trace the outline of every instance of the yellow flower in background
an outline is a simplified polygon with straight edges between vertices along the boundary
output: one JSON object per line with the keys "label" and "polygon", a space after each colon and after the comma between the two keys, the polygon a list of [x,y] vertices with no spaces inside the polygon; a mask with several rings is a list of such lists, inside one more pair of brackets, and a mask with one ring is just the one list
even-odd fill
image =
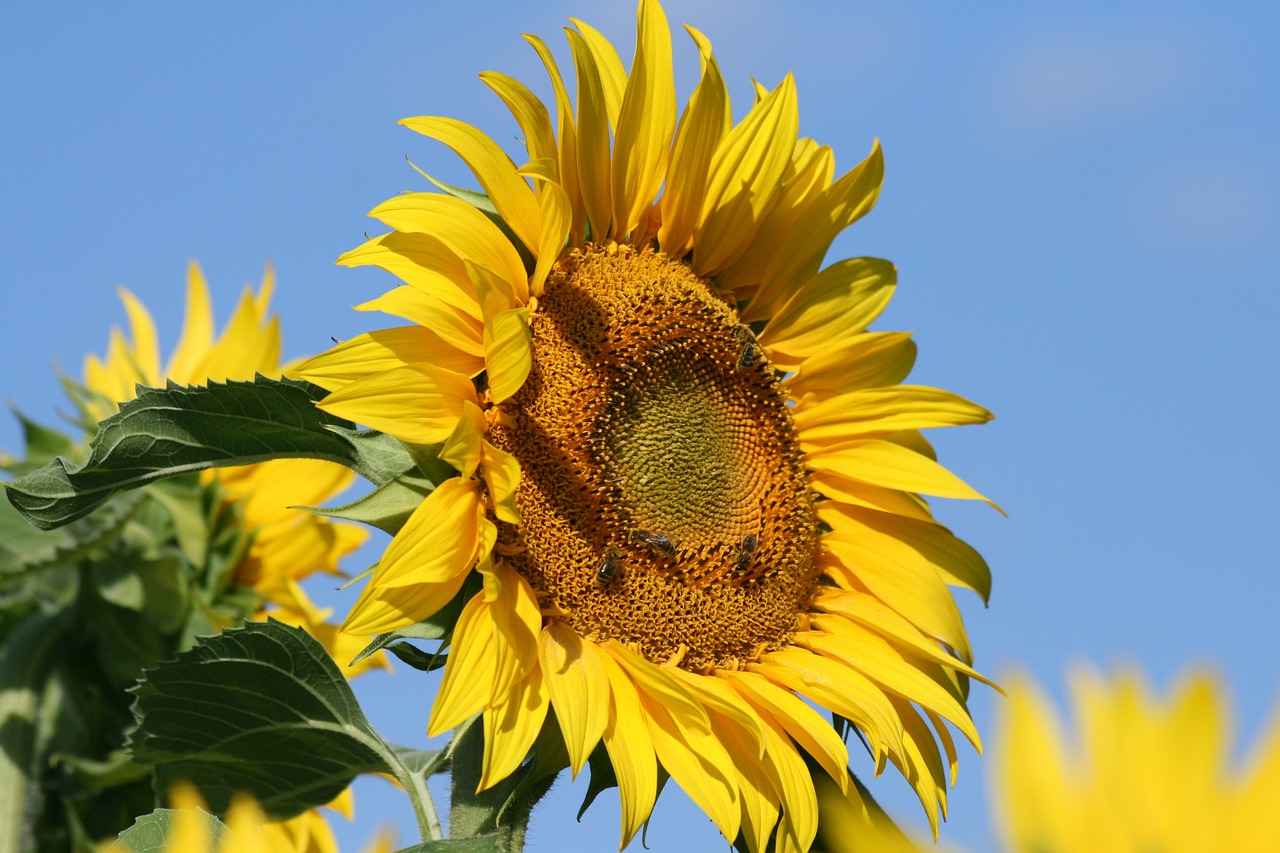
{"label": "yellow flower in background", "polygon": [[1068,737],[1048,697],[1027,677],[1010,678],[1008,703],[1002,703],[993,753],[991,797],[1004,849],[1010,853],[1199,853],[1206,851],[1280,852],[1280,713],[1273,714],[1268,730],[1245,758],[1236,764],[1230,717],[1221,683],[1209,672],[1191,672],[1165,697],[1154,696],[1139,672],[1122,671],[1109,680],[1092,671],[1078,671],[1069,682],[1076,730]]}
{"label": "yellow flower in background", "polygon": [[[174,813],[174,825],[165,838],[162,853],[337,853],[338,847],[330,827],[316,811],[310,811],[293,819],[270,823],[259,806],[250,796],[240,795],[233,800],[225,820],[226,829],[216,839],[204,801],[194,787],[187,784],[174,786],[171,796]],[[366,848],[365,853],[390,853],[392,842],[388,836],[380,835]]]}
{"label": "yellow flower in background", "polygon": [[[217,481],[229,501],[238,503],[243,525],[255,532],[248,553],[236,571],[235,583],[252,588],[271,602],[270,616],[306,630],[320,640],[351,677],[373,666],[384,666],[383,655],[376,655],[348,669],[345,665],[366,643],[358,637],[340,634],[334,626],[323,623],[331,611],[315,607],[295,582],[315,572],[339,574],[338,560],[364,542],[367,533],[353,524],[338,524],[290,507],[320,505],[351,485],[355,475],[343,466],[319,460],[287,459],[240,467],[205,471],[204,482]],[[155,323],[143,304],[122,287],[120,293],[130,321],[130,337],[113,328],[106,357],[86,356],[84,368],[85,408],[94,419],[101,420],[117,412],[117,404],[135,398],[137,385],[162,388],[167,379],[183,385],[203,385],[210,381],[249,380],[257,374],[278,378],[282,373],[279,319],[268,314],[275,274],[269,267],[257,295],[247,288],[222,335],[215,337],[209,291],[199,266],[192,261],[188,270],[186,318],[181,338],[168,364],[161,366]]]}
{"label": "yellow flower in background", "polygon": [[731,841],[741,833],[752,850],[806,850],[815,837],[818,803],[802,750],[848,791],[847,745],[806,698],[850,720],[868,745],[875,773],[894,763],[914,787],[935,830],[957,765],[950,725],[979,745],[966,703],[973,654],[949,585],[989,593],[990,575],[983,558],[934,520],[922,495],[983,499],[939,464],[919,429],[987,422],[987,410],[945,391],[902,383],[916,352],[906,333],[866,331],[896,289],[895,267],[874,257],[822,263],[832,239],[873,207],[883,177],[880,148],[838,177],[831,150],[800,136],[793,78],[765,90],[737,125],[710,42],[690,27],[703,66],[700,82],[677,120],[669,27],[659,3],[643,0],[631,72],[600,33],[576,19],[568,34],[577,85],[576,109],[547,45],[526,35],[548,70],[555,99],[550,110],[519,81],[491,71],[480,76],[512,110],[529,157],[520,167],[486,134],[453,118],[415,117],[401,123],[452,148],[469,165],[486,194],[406,193],[380,204],[371,214],[393,230],[342,256],[340,264],[381,266],[404,283],[363,306],[411,323],[358,336],[300,365],[296,373],[332,391],[320,407],[411,443],[434,446],[460,474],[439,484],[395,536],[343,627],[356,634],[383,633],[423,620],[451,601],[474,567],[484,586],[462,609],[428,731],[436,736],[482,711],[485,748],[482,790],[517,769],[553,707],[575,775],[601,742],[619,778],[624,846],[652,812],[660,763]]}

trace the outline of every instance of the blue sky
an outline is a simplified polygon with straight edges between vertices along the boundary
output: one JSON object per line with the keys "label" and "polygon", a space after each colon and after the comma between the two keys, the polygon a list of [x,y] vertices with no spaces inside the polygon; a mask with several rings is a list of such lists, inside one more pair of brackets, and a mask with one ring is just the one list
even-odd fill
{"label": "blue sky", "polygon": [[[886,183],[879,207],[838,240],[830,256],[879,255],[899,264],[899,294],[876,328],[913,330],[921,351],[913,381],[958,391],[996,412],[993,424],[935,435],[942,460],[1009,511],[1008,520],[982,505],[942,506],[938,514],[987,556],[996,578],[990,608],[960,594],[980,669],[996,674],[1018,664],[1061,695],[1062,672],[1072,661],[1139,662],[1162,687],[1189,661],[1217,665],[1234,693],[1242,737],[1252,738],[1277,697],[1274,628],[1280,573],[1274,539],[1280,460],[1276,447],[1280,244],[1279,6],[1272,4],[931,4],[671,2],[667,15],[710,36],[741,114],[752,76],[771,86],[791,70],[799,83],[802,132],[834,147],[841,170],[854,165],[879,136],[886,152]],[[185,262],[200,259],[225,319],[240,288],[274,262],[288,355],[310,354],[363,330],[370,319],[347,308],[387,290],[392,280],[374,271],[335,268],[332,259],[378,229],[363,213],[399,190],[423,188],[404,157],[449,181],[467,177],[448,151],[394,124],[401,117],[435,113],[469,120],[514,150],[517,128],[475,74],[503,70],[546,92],[543,74],[519,33],[538,33],[559,50],[570,14],[601,28],[629,58],[634,10],[630,3],[473,3],[286,6],[282,4],[9,5],[0,39],[0,256],[4,256],[0,393],[31,416],[50,422],[65,408],[52,364],[78,374],[83,353],[104,350],[109,327],[124,321],[114,288],[124,283],[150,306],[170,347],[180,327]],[[617,837],[617,800],[606,795],[579,826],[572,821],[584,787],[563,785],[539,808],[528,850],[608,849]],[[357,684],[371,718],[399,741],[422,744],[432,682],[405,670]],[[966,751],[944,838],[975,852],[993,847],[982,759]],[[712,825],[672,786],[659,803],[648,840],[655,851],[715,844]],[[349,851],[380,821],[398,821],[407,844],[411,825],[392,789],[372,779],[359,787],[359,828],[339,827]],[[919,822],[904,781],[887,772],[872,788],[897,815]],[[676,32],[678,78],[686,95],[698,65],[690,41]],[[993,695],[978,688],[973,705],[981,730],[989,736]],[[18,445],[16,422],[0,418],[0,448]]]}

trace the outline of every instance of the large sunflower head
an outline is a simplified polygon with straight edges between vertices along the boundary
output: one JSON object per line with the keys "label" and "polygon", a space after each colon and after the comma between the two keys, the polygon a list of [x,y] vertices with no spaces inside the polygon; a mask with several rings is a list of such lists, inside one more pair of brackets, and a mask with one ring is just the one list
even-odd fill
{"label": "large sunflower head", "polygon": [[410,324],[360,335],[301,365],[298,373],[331,391],[321,408],[419,445],[433,445],[458,474],[436,486],[395,536],[347,620],[347,630],[374,635],[422,620],[452,601],[474,570],[484,585],[461,609],[429,731],[439,733],[483,712],[486,787],[518,767],[553,707],[575,774],[601,742],[619,778],[624,846],[651,812],[660,763],[732,840],[741,834],[749,848],[807,849],[816,832],[815,796],[804,753],[847,790],[847,746],[806,698],[846,719],[862,734],[877,773],[890,761],[908,777],[935,827],[957,757],[947,723],[979,743],[965,703],[973,658],[949,584],[989,592],[989,571],[979,555],[935,521],[922,495],[981,497],[938,464],[920,429],[987,421],[985,409],[942,390],[902,384],[916,352],[907,334],[866,331],[896,288],[894,265],[871,257],[823,263],[832,238],[872,208],[882,181],[881,149],[838,176],[831,150],[799,136],[796,91],[791,76],[758,96],[737,124],[710,42],[690,28],[703,67],[700,81],[677,119],[669,27],[659,3],[643,0],[630,72],[602,34],[578,20],[568,32],[577,98],[544,42],[526,35],[551,76],[550,109],[521,82],[491,71],[480,76],[510,108],[526,144],[519,163],[483,132],[453,118],[419,117],[401,123],[450,147],[470,166],[484,193],[453,189],[397,195],[371,212],[391,230],[341,257],[341,264],[381,266],[403,284],[361,307],[402,317]]}
{"label": "large sunflower head", "polygon": [[1238,766],[1233,766],[1232,725],[1222,686],[1213,674],[1203,671],[1187,673],[1166,697],[1155,696],[1139,672],[1125,669],[1108,679],[1091,670],[1078,670],[1069,682],[1074,732],[1066,732],[1050,701],[1036,684],[1024,676],[1010,679],[1009,698],[997,722],[998,742],[994,750],[991,798],[1004,849],[1010,853],[1144,853],[1197,853],[1210,850],[1267,851],[1280,850],[1280,812],[1274,807],[1280,795],[1280,713],[1273,713],[1268,731]]}
{"label": "large sunflower head", "polygon": [[[342,634],[324,621],[330,613],[315,606],[297,583],[314,572],[339,573],[338,561],[366,540],[363,529],[302,512],[293,507],[320,505],[348,487],[355,475],[343,466],[321,460],[283,459],[242,467],[204,471],[203,482],[217,485],[225,502],[236,507],[240,526],[253,536],[234,573],[235,584],[251,588],[270,605],[270,616],[310,631],[343,663],[355,656],[364,644],[358,637]],[[269,308],[275,273],[269,266],[257,294],[246,287],[228,325],[216,336],[209,290],[199,266],[193,261],[188,268],[186,314],[182,334],[172,355],[162,367],[156,326],[146,307],[125,288],[119,292],[130,322],[130,335],[113,328],[105,356],[88,355],[85,360],[83,384],[76,389],[77,401],[89,418],[96,422],[116,413],[120,403],[134,399],[137,386],[161,387],[167,380],[189,386],[229,380],[251,380],[257,374],[275,378],[282,374],[280,324]],[[353,673],[386,663],[380,654],[357,664]],[[267,618],[265,609],[254,618]]]}

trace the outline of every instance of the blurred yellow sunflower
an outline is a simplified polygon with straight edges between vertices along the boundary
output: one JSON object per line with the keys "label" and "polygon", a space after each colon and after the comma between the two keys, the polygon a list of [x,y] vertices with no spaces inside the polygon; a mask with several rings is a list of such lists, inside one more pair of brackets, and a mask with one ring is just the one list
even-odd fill
{"label": "blurred yellow sunflower", "polygon": [[998,741],[993,751],[991,798],[1004,849],[1010,853],[1200,853],[1207,851],[1280,852],[1280,712],[1274,713],[1267,731],[1240,767],[1233,766],[1231,724],[1222,686],[1209,671],[1190,672],[1166,698],[1153,696],[1140,672],[1122,671],[1108,681],[1093,670],[1076,672],[1069,683],[1077,731],[1069,741],[1048,697],[1027,677],[1010,678],[1008,702],[1003,704],[996,727]]}
{"label": "blurred yellow sunflower", "polygon": [[[226,829],[216,838],[204,802],[195,788],[189,785],[178,785],[173,789],[171,797],[174,810],[174,820],[160,853],[337,853],[338,846],[329,826],[317,812],[312,811],[286,821],[269,822],[253,798],[241,795],[233,800],[225,820]],[[391,838],[384,835],[374,838],[364,853],[389,853],[392,848]]]}
{"label": "blurred yellow sunflower", "polygon": [[[352,524],[340,524],[291,508],[299,505],[318,506],[351,485],[355,475],[343,466],[319,460],[287,459],[240,467],[205,471],[204,482],[217,481],[228,501],[238,504],[244,526],[254,531],[251,546],[235,573],[235,583],[253,589],[270,603],[270,616],[306,630],[318,638],[342,666],[366,644],[360,637],[342,633],[324,621],[332,611],[316,607],[296,582],[316,572],[339,574],[338,561],[365,541],[366,532]],[[195,261],[188,268],[186,315],[182,335],[172,356],[162,370],[155,324],[145,306],[125,288],[119,289],[130,323],[130,338],[118,328],[112,329],[106,356],[87,355],[84,365],[84,408],[95,421],[114,415],[119,405],[136,397],[136,386],[162,387],[166,379],[185,385],[201,385],[211,381],[250,380],[258,373],[272,378],[282,375],[279,319],[268,314],[275,273],[268,267],[257,295],[247,287],[225,331],[215,339],[210,297],[204,276]],[[344,671],[352,675],[386,663],[380,654]],[[265,610],[254,618],[266,618]]]}
{"label": "blurred yellow sunflower", "polygon": [[815,836],[818,806],[803,751],[847,791],[847,745],[804,697],[851,721],[865,740],[877,773],[892,761],[913,785],[935,827],[957,759],[947,721],[977,746],[979,739],[965,703],[973,656],[949,584],[989,593],[989,570],[980,556],[934,520],[921,495],[982,497],[936,463],[921,428],[986,422],[987,410],[943,390],[902,384],[916,353],[907,334],[865,331],[895,291],[894,265],[869,257],[821,265],[831,239],[874,205],[883,175],[880,149],[837,178],[831,150],[799,136],[796,90],[789,75],[733,125],[728,95],[708,39],[689,28],[702,60],[701,80],[677,121],[669,26],[659,3],[642,0],[631,71],[599,32],[578,20],[567,32],[577,77],[576,112],[548,46],[526,35],[545,65],[556,97],[551,111],[517,80],[490,71],[480,76],[511,109],[528,149],[521,167],[484,133],[450,117],[413,117],[401,123],[450,147],[468,164],[485,192],[406,193],[387,200],[370,214],[393,229],[341,257],[340,264],[381,266],[405,284],[358,308],[387,312],[412,324],[357,336],[299,366],[298,374],[332,391],[320,407],[414,444],[431,445],[459,472],[426,498],[393,539],[343,627],[357,634],[388,632],[428,617],[456,596],[474,567],[484,586],[462,609],[428,731],[434,736],[483,711],[485,749],[482,790],[517,768],[553,707],[575,775],[601,741],[619,778],[624,846],[652,812],[660,763],[731,841],[741,834],[751,851],[807,849]]}

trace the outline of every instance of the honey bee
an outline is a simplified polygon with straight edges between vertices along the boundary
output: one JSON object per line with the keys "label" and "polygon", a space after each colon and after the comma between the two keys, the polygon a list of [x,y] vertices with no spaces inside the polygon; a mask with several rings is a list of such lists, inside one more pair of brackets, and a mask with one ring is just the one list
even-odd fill
{"label": "honey bee", "polygon": [[632,543],[644,544],[657,551],[668,556],[674,556],[677,547],[669,537],[641,529],[632,529],[628,534],[628,541]]}
{"label": "honey bee", "polygon": [[622,574],[621,556],[614,546],[610,545],[605,548],[604,556],[596,572],[595,579],[596,586],[603,588],[610,586],[621,578]]}
{"label": "honey bee", "polygon": [[738,325],[734,331],[734,338],[741,348],[734,368],[739,371],[746,370],[760,359],[761,351],[758,341],[753,331],[747,325]]}
{"label": "honey bee", "polygon": [[757,537],[751,534],[747,534],[743,538],[739,546],[738,554],[736,560],[736,569],[738,573],[744,573],[748,571],[752,563],[755,552],[759,545],[759,541]]}

